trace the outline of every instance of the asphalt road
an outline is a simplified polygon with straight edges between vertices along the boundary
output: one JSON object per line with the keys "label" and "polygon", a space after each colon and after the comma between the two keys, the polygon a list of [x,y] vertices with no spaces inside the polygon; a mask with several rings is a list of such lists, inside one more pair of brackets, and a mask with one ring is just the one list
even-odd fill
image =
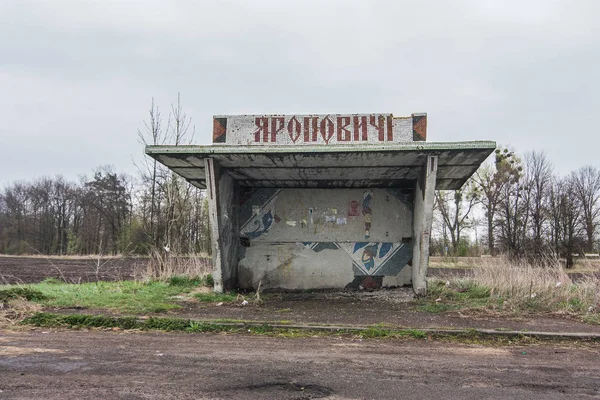
{"label": "asphalt road", "polygon": [[275,338],[262,336],[236,335],[53,331],[36,330],[19,332],[0,331],[0,399],[226,399],[491,399],[547,399],[600,398],[600,347],[564,345],[501,346],[492,347],[421,340],[366,340],[330,338]]}

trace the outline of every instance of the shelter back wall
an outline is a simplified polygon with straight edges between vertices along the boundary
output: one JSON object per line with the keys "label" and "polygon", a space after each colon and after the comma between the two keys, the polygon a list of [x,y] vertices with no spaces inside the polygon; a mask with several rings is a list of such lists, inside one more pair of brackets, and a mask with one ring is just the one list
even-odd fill
{"label": "shelter back wall", "polygon": [[273,287],[288,289],[363,287],[379,287],[383,285],[401,285],[410,283],[410,270],[404,269],[412,257],[413,190],[396,188],[380,189],[299,189],[241,188],[239,213],[240,241],[238,272],[239,287],[255,290],[260,281],[265,289]]}

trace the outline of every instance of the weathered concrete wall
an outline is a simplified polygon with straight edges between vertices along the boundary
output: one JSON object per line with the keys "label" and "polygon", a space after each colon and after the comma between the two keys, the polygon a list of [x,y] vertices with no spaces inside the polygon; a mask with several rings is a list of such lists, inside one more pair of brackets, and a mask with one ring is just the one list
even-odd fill
{"label": "weathered concrete wall", "polygon": [[432,226],[434,197],[438,160],[438,156],[428,156],[426,164],[422,168],[421,176],[416,183],[414,205],[414,213],[413,232],[414,242],[412,264],[412,279],[414,292],[418,295],[425,295],[427,289],[426,280],[429,258],[430,235]]}
{"label": "weathered concrete wall", "polygon": [[426,140],[427,119],[425,114],[414,114],[409,117],[395,117],[391,114],[383,114],[361,114],[295,115],[251,115],[215,116],[213,120],[213,143],[236,145],[301,145],[360,144],[422,141]]}
{"label": "weathered concrete wall", "polygon": [[237,268],[239,245],[239,225],[238,221],[239,211],[239,188],[234,179],[213,160],[209,158],[204,161],[207,174],[207,182],[208,196],[213,262],[215,269],[213,273],[215,291],[219,292],[237,287]]}
{"label": "weathered concrete wall", "polygon": [[222,243],[222,252],[223,262],[222,275],[223,285],[226,290],[236,288],[238,279],[237,272],[237,265],[239,257],[239,234],[238,213],[239,204],[238,200],[239,196],[239,187],[233,179],[228,173],[223,173],[219,182],[220,191],[219,196],[220,208],[221,212],[220,217],[220,236]]}
{"label": "weathered concrete wall", "polygon": [[255,289],[262,280],[262,288],[284,288],[288,289],[380,287],[384,285],[401,285],[410,283],[410,271],[402,271],[413,256],[412,244],[413,194],[411,189],[242,189],[240,196],[240,236],[239,287]]}

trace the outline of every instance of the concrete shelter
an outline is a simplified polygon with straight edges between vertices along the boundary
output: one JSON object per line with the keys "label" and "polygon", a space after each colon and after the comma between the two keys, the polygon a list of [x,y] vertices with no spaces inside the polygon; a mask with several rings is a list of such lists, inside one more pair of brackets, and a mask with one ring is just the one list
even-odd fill
{"label": "concrete shelter", "polygon": [[215,116],[213,126],[213,146],[146,146],[146,153],[171,169],[196,187],[207,189],[214,265],[215,291],[237,288],[256,289],[259,284],[265,289],[371,288],[411,284],[418,295],[425,293],[435,189],[458,190],[497,146],[495,142],[486,141],[435,143],[426,142],[427,114],[414,114],[409,117],[395,117],[391,114],[354,114],[350,115],[293,115]]}

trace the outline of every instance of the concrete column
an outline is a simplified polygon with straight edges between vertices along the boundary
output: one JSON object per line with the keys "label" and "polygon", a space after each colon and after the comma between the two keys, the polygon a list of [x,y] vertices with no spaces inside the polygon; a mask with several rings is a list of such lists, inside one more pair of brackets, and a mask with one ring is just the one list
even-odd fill
{"label": "concrete column", "polygon": [[238,218],[239,210],[239,194],[238,187],[233,178],[216,162],[210,158],[205,158],[205,169],[208,193],[209,219],[211,234],[212,255],[214,270],[213,275],[215,292],[234,289],[237,285],[237,273],[239,234]]}
{"label": "concrete column", "polygon": [[427,290],[426,280],[429,258],[429,254],[430,234],[432,225],[435,188],[438,162],[438,156],[428,156],[416,185],[414,196],[413,235],[412,282],[413,290],[417,296],[425,295]]}

